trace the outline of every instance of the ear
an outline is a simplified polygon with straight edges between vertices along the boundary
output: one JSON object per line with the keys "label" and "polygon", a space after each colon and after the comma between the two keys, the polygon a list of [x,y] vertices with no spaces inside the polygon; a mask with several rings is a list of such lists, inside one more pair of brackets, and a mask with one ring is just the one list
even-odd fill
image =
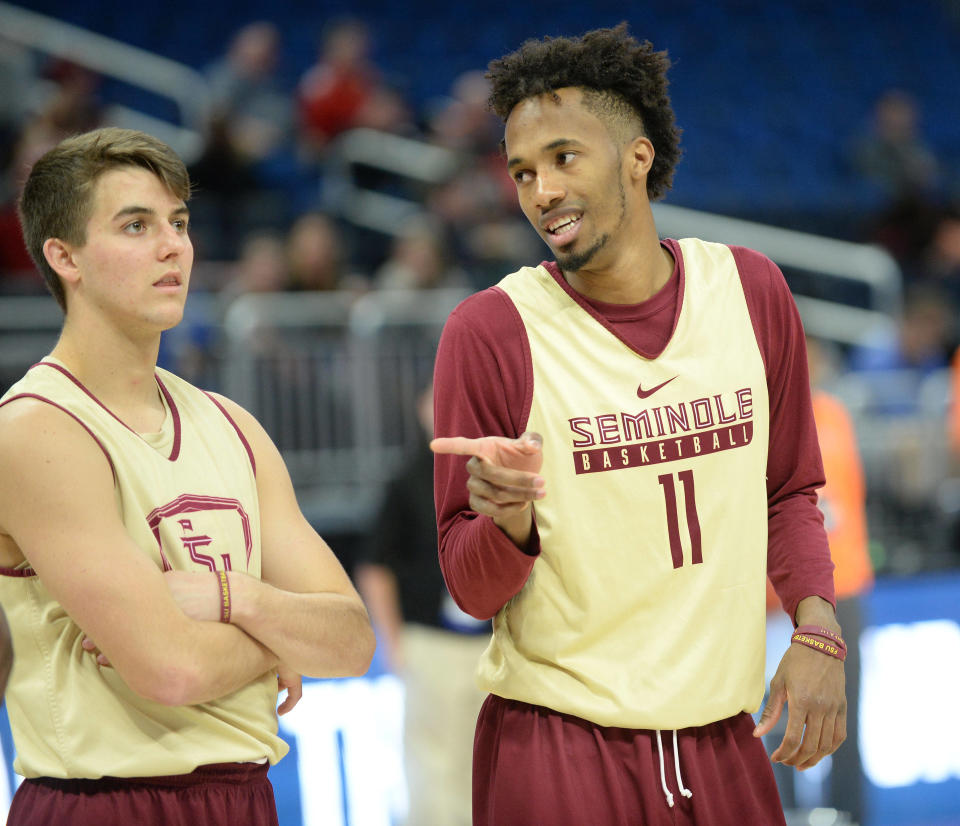
{"label": "ear", "polygon": [[50,237],[45,241],[42,248],[45,259],[51,268],[65,281],[74,282],[79,278],[79,269],[74,258],[74,248],[69,243],[57,238]]}
{"label": "ear", "polygon": [[629,172],[633,180],[645,182],[655,156],[655,150],[650,140],[644,136],[638,136],[627,146],[627,155]]}

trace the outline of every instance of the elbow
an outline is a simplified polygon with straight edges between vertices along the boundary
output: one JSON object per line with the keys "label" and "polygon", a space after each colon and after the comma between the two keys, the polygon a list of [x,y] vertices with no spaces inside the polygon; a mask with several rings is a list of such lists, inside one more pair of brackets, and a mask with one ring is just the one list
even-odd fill
{"label": "elbow", "polygon": [[351,647],[352,651],[347,656],[345,666],[348,672],[342,676],[363,676],[369,670],[376,648],[376,638],[368,619]]}
{"label": "elbow", "polygon": [[351,621],[344,623],[343,632],[335,646],[318,653],[316,661],[303,668],[302,672],[304,676],[316,678],[338,678],[363,676],[368,671],[376,649],[376,638],[366,610],[361,606],[351,612]]}
{"label": "elbow", "polygon": [[341,655],[337,670],[341,672],[331,676],[346,677],[358,677],[366,674],[371,664],[376,648],[376,639],[370,620],[364,607],[360,606],[355,613],[353,627],[341,650]]}
{"label": "elbow", "polygon": [[180,706],[191,705],[209,698],[199,697],[200,683],[200,676],[199,672],[186,666],[174,664],[160,665],[146,673],[139,674],[136,678],[127,681],[131,689],[141,697],[164,706]]}

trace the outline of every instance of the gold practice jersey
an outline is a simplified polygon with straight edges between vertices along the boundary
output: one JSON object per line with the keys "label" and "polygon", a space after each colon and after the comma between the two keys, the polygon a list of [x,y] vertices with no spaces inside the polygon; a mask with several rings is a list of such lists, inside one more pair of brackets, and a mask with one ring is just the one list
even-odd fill
{"label": "gold practice jersey", "polygon": [[[25,566],[0,571],[0,599],[7,612],[14,637],[16,660],[6,696],[16,752],[15,771],[27,777],[83,778],[152,776],[188,773],[201,764],[241,761],[280,760],[288,746],[277,736],[277,678],[269,673],[234,693],[205,704],[170,707],[137,696],[111,667],[99,667],[92,655],[81,648],[83,633],[53,598],[33,570]],[[133,542],[163,570],[205,571],[232,570],[261,576],[260,519],[252,452],[235,423],[213,398],[166,371],[157,370],[157,382],[167,411],[161,432],[141,436],[130,429],[83,387],[59,362],[49,359],[35,366],[4,395],[1,405],[23,395],[48,401],[79,421],[99,444],[114,470],[116,505]]]}
{"label": "gold practice jersey", "polygon": [[518,309],[529,340],[533,369],[533,399],[527,429],[543,434],[546,497],[534,505],[541,552],[523,589],[496,615],[492,641],[480,664],[480,685],[496,695],[548,707],[608,726],[669,729],[705,724],[759,707],[763,692],[767,505],[765,479],[769,422],[765,371],[733,255],[727,246],[688,239],[680,242],[687,277],[677,326],[664,352],[654,360],[639,355],[569,297],[544,267],[525,268],[499,283]]}

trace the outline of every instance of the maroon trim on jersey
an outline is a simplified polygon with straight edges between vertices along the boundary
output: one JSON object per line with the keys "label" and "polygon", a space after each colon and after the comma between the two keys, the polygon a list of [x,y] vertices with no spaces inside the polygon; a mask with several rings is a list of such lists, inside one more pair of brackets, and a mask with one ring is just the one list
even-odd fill
{"label": "maroon trim on jersey", "polygon": [[202,391],[220,410],[233,427],[242,443],[247,453],[255,477],[256,475],[256,463],[252,449],[242,430],[222,404],[210,393],[206,391]]}
{"label": "maroon trim on jersey", "polygon": [[[645,358],[653,359],[660,355],[675,331],[679,318],[685,284],[685,275],[678,243],[672,240],[667,240],[660,243],[674,258],[674,268],[668,281],[656,294],[640,304],[634,305],[620,305],[588,298],[580,294],[570,286],[556,262],[544,261],[542,265],[566,293],[573,300],[609,332],[632,350]],[[641,322],[654,323],[651,335],[640,340],[625,338],[617,325],[627,322]],[[672,310],[668,319],[667,309]]]}
{"label": "maroon trim on jersey", "polygon": [[4,576],[18,578],[24,578],[38,576],[32,567],[20,568],[12,568],[0,567],[0,576]]}
{"label": "maroon trim on jersey", "polygon": [[173,419],[174,436],[174,440],[169,459],[171,461],[176,461],[179,456],[182,438],[181,422],[178,409],[172,395],[163,383],[159,375],[155,377],[161,392],[166,400]]}
{"label": "maroon trim on jersey", "polygon": [[117,480],[116,468],[109,453],[102,441],[94,434],[90,427],[75,414],[56,402],[48,398],[32,393],[22,393],[11,397],[0,403],[0,407],[17,399],[26,398],[31,398],[48,404],[62,411],[71,417],[83,427],[100,448],[109,463],[115,484]]}
{"label": "maroon trim on jersey", "polygon": [[[68,378],[91,399],[123,426],[139,438],[144,438],[105,405],[78,379],[67,369],[51,362],[41,361],[30,369],[41,366],[49,367],[59,371]],[[159,376],[155,374],[155,378],[161,391],[168,402],[173,417],[174,431],[174,445],[168,460],[175,461],[178,457],[181,438],[179,414],[173,400],[160,381]]]}

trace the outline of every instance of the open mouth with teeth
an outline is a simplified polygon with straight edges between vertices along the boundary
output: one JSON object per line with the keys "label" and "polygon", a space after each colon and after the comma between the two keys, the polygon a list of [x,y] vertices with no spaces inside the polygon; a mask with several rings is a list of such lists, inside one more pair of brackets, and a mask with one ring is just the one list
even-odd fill
{"label": "open mouth with teeth", "polygon": [[580,227],[582,220],[582,214],[570,214],[562,216],[545,227],[546,231],[556,245],[562,245],[572,241]]}

